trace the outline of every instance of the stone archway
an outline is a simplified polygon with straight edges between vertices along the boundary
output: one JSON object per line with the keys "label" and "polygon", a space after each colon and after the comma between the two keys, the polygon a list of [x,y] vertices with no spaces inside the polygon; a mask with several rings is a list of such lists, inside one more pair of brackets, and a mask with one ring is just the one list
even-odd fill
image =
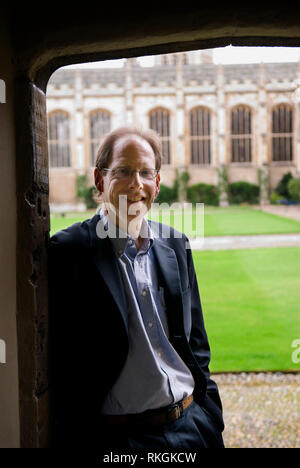
{"label": "stone archway", "polygon": [[161,6],[160,12],[150,9],[147,15],[142,12],[128,10],[115,12],[108,7],[97,16],[94,11],[71,11],[66,14],[50,10],[44,21],[38,12],[27,10],[21,12],[18,5],[18,19],[14,22],[14,13],[7,14],[7,21],[10,25],[13,58],[16,72],[15,91],[17,206],[17,322],[20,408],[20,447],[48,447],[51,432],[47,370],[48,325],[47,278],[47,246],[49,230],[47,128],[46,119],[45,88],[50,75],[59,67],[67,64],[159,53],[165,53],[227,45],[300,45],[300,24],[295,9],[285,10],[273,5],[272,7],[241,10],[228,6],[225,12],[222,8],[176,7],[171,11]]}

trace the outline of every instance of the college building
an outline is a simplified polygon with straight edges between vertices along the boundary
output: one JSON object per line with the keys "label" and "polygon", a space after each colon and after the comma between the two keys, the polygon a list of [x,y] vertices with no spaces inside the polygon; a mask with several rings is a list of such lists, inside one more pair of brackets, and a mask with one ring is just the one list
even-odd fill
{"label": "college building", "polygon": [[[160,134],[163,148],[163,163],[161,171],[161,183],[170,186],[174,183],[176,169],[189,172],[189,185],[201,182],[221,186],[225,173],[229,182],[247,181],[261,186],[261,203],[267,203],[270,194],[287,171],[300,176],[300,135],[299,131],[300,75],[300,62],[221,65],[213,63],[212,50],[206,50],[155,56],[154,66],[144,67],[134,58],[125,60],[122,68],[85,69],[81,68],[60,69],[52,75],[47,88],[48,139],[50,174],[50,203],[52,208],[63,206],[75,210],[78,202],[76,195],[76,177],[87,173],[89,185],[93,185],[93,172],[97,150],[104,135],[115,128],[129,124],[153,128]],[[222,194],[221,201],[226,204],[226,195]]]}

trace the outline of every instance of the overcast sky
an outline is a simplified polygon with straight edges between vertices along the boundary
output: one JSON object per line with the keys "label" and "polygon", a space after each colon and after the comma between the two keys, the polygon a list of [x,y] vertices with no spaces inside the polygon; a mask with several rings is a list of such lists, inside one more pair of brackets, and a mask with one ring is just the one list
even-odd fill
{"label": "overcast sky", "polygon": [[300,58],[300,48],[276,47],[239,47],[227,46],[227,47],[215,49],[213,53],[215,63],[249,63],[272,62],[281,62],[298,61]]}
{"label": "overcast sky", "polygon": [[[220,48],[213,49],[213,61],[218,64],[219,63],[227,64],[242,63],[281,62],[291,62],[300,60],[300,47],[291,48],[293,47],[238,47],[228,46]],[[64,68],[102,68],[121,67],[125,59],[120,59],[118,60],[110,60],[99,62],[94,62],[83,64],[72,65]],[[139,57],[140,64],[144,66],[153,66],[154,56],[147,56],[145,57]]]}

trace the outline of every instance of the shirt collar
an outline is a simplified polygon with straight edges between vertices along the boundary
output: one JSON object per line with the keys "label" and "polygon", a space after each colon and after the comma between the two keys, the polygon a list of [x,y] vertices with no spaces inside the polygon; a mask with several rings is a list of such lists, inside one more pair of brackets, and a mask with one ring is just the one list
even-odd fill
{"label": "shirt collar", "polygon": [[[103,221],[104,227],[112,244],[114,252],[117,256],[121,256],[125,251],[127,246],[131,243],[136,241],[127,233],[126,233],[116,226],[109,217],[105,215],[101,207],[97,211],[97,213]],[[143,240],[142,245],[139,251],[141,253],[147,253],[151,248],[153,243],[154,237],[153,233],[148,223],[144,217],[143,219],[140,234]]]}

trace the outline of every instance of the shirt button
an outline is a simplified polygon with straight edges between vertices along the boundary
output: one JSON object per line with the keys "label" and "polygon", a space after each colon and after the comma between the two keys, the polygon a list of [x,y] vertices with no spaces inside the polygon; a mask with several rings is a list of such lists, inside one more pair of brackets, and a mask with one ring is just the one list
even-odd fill
{"label": "shirt button", "polygon": [[153,323],[151,322],[148,323],[149,328],[151,328],[153,325]]}
{"label": "shirt button", "polygon": [[142,296],[144,296],[145,297],[147,293],[147,291],[145,290],[142,291]]}

